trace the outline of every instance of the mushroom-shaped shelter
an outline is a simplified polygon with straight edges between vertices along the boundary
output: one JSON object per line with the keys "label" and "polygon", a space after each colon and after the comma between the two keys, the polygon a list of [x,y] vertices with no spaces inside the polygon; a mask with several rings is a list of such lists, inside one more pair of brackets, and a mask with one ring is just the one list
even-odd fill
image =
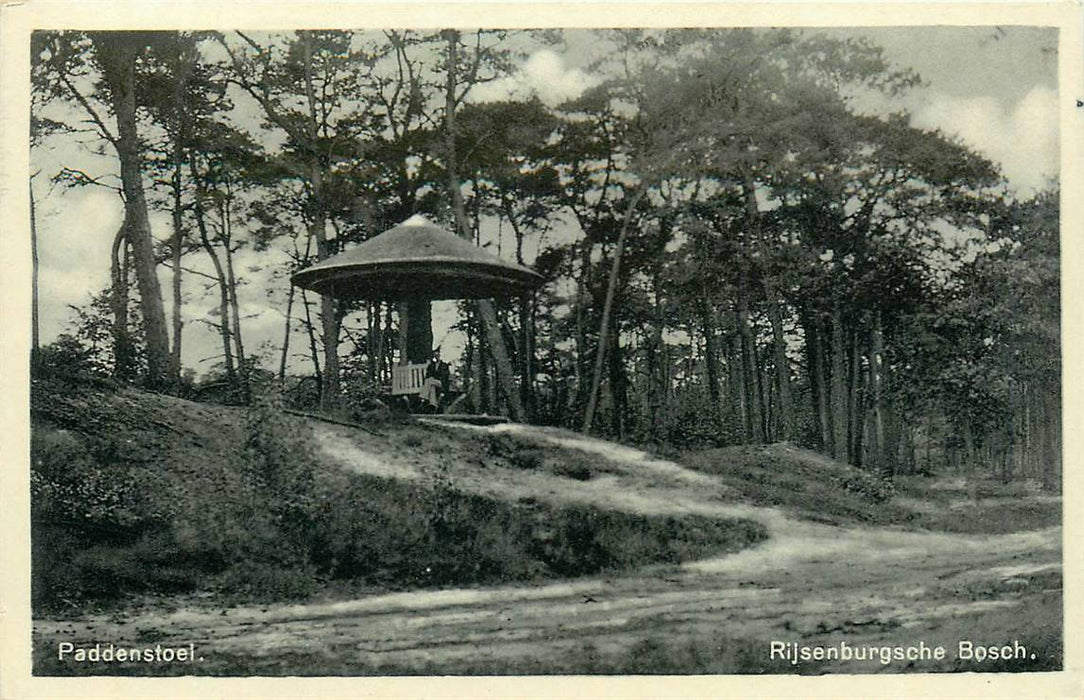
{"label": "mushroom-shaped shelter", "polygon": [[433,224],[419,214],[398,225],[352,248],[298,272],[292,278],[293,284],[336,298],[394,301],[409,300],[471,299],[515,296],[530,292],[542,283],[543,278],[527,267],[503,260],[466,240]]}
{"label": "mushroom-shaped shelter", "polygon": [[524,266],[508,262],[437,226],[416,214],[398,225],[340,254],[332,256],[292,275],[294,285],[336,298],[402,302],[400,324],[402,350],[401,363],[425,363],[430,357],[433,344],[430,301],[449,299],[482,299],[525,295],[536,288],[545,280],[539,274]]}

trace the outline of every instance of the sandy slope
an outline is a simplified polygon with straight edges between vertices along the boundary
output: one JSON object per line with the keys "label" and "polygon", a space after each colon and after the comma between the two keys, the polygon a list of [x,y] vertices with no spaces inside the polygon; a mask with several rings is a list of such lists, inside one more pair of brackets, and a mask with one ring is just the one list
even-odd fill
{"label": "sandy slope", "polygon": [[[460,426],[462,430],[511,431],[590,453],[607,466],[604,474],[585,482],[535,472],[457,464],[454,479],[462,489],[504,497],[588,503],[642,513],[693,513],[754,519],[768,526],[771,538],[761,546],[733,555],[670,567],[653,567],[630,575],[542,585],[400,593],[339,602],[207,610],[196,608],[34,623],[45,648],[57,641],[148,640],[179,644],[194,643],[208,670],[222,668],[215,660],[238,659],[247,672],[305,673],[306,664],[342,673],[484,673],[613,670],[652,672],[652,654],[705,655],[702,668],[725,669],[744,648],[743,668],[762,660],[765,670],[784,671],[795,669],[784,661],[769,662],[768,641],[949,644],[978,634],[980,643],[1001,643],[1017,637],[1013,616],[1060,605],[1061,528],[999,536],[965,536],[866,528],[841,528],[792,520],[777,510],[732,503],[717,479],[629,448],[564,432],[516,425]],[[343,429],[313,425],[320,449],[348,470],[404,479],[424,479],[430,466],[372,453]],[[827,671],[899,671],[905,664],[855,663],[825,667]]]}

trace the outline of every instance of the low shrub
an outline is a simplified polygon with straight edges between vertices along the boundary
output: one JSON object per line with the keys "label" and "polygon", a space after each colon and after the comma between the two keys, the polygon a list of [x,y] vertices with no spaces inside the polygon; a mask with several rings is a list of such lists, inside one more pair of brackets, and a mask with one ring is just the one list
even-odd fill
{"label": "low shrub", "polygon": [[139,523],[144,517],[135,486],[133,475],[122,465],[103,465],[94,458],[83,439],[68,431],[62,430],[38,430],[31,435],[31,501],[35,516],[39,518],[97,525],[104,528],[124,529]]}
{"label": "low shrub", "polygon": [[719,408],[711,405],[707,395],[688,394],[676,403],[674,408],[663,416],[660,424],[653,434],[635,436],[641,442],[658,442],[674,449],[682,450],[721,447],[742,442],[742,427],[735,423],[732,416],[719,414]]}
{"label": "low shrub", "polygon": [[893,483],[890,479],[878,474],[866,471],[854,470],[838,479],[839,486],[845,490],[858,494],[868,501],[875,503],[880,503],[888,500],[895,495],[895,488]]}
{"label": "low shrub", "polygon": [[591,468],[584,463],[579,461],[559,461],[555,460],[549,470],[556,475],[580,481],[589,481],[593,476],[593,472]]}

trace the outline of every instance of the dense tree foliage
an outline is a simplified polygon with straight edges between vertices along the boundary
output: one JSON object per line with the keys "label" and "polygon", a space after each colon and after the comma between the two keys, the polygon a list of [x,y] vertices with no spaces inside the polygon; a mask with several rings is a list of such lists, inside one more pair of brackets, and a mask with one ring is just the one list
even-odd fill
{"label": "dense tree foliage", "polygon": [[[99,370],[165,390],[180,386],[182,315],[194,278],[216,299],[206,320],[221,336],[220,376],[245,400],[249,369],[260,361],[275,369],[284,390],[311,376],[324,409],[379,392],[395,362],[406,359],[405,319],[428,323],[429,305],[317,300],[289,286],[289,274],[421,212],[481,244],[499,230],[497,253],[541,271],[548,283],[531,299],[462,304],[459,328],[468,338],[457,374],[470,407],[640,441],[688,446],[793,440],[886,474],[948,466],[994,469],[1006,479],[1026,474],[1056,489],[1060,472],[1060,350],[1057,189],[1024,201],[1007,190],[995,166],[954,139],[914,127],[905,113],[877,116],[856,111],[852,96],[873,90],[893,95],[915,86],[917,75],[891,67],[871,43],[787,30],[599,31],[589,87],[559,106],[510,92],[498,99],[475,99],[480,87],[513,78],[527,55],[561,38],[553,32],[299,31],[282,35],[46,32],[35,35],[35,125],[59,138],[90,123],[93,149],[108,143],[116,157],[125,217],[113,247],[113,282],[76,325]],[[245,347],[239,285],[262,284],[285,314],[281,344],[261,358]],[[245,279],[234,263],[246,247],[275,256],[277,268]],[[156,268],[171,269],[173,326],[168,328]],[[151,232],[148,206],[169,212],[173,230]],[[68,185],[101,184],[89,174],[50,173]],[[67,105],[68,125],[44,116],[49,105]]]}

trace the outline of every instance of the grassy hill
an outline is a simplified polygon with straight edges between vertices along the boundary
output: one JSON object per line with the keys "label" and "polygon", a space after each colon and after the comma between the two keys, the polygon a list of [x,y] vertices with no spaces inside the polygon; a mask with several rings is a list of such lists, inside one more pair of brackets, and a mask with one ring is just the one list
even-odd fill
{"label": "grassy hill", "polygon": [[36,611],[54,615],[143,602],[156,595],[184,595],[209,604],[342,597],[383,591],[570,578],[701,559],[755,546],[769,535],[765,526],[741,507],[777,506],[790,516],[839,525],[873,524],[957,532],[1008,532],[1059,523],[1061,503],[1024,493],[1024,486],[983,484],[976,504],[959,480],[912,478],[886,484],[864,472],[789,445],[739,447],[678,455],[680,466],[616,445],[555,430],[478,429],[383,416],[360,427],[334,425],[289,415],[268,399],[251,409],[224,407],[102,385],[36,380],[32,387],[33,594]]}
{"label": "grassy hill", "polygon": [[[465,434],[405,419],[384,421],[364,429],[336,427],[348,439],[364,443],[390,471],[379,475],[352,472],[327,459],[316,443],[310,421],[286,414],[267,401],[251,409],[207,405],[133,390],[35,381],[32,388],[33,596],[36,609],[54,613],[133,602],[133,594],[192,593],[220,602],[299,599],[323,593],[352,593],[573,577],[656,563],[670,564],[748,547],[766,537],[764,527],[752,521],[698,516],[662,517],[596,507],[589,504],[487,496],[464,491],[456,486],[457,463],[515,470],[551,469],[553,478],[575,483],[586,471],[581,455],[546,452],[508,437]],[[406,461],[429,464],[424,477],[408,478],[393,467]]]}

